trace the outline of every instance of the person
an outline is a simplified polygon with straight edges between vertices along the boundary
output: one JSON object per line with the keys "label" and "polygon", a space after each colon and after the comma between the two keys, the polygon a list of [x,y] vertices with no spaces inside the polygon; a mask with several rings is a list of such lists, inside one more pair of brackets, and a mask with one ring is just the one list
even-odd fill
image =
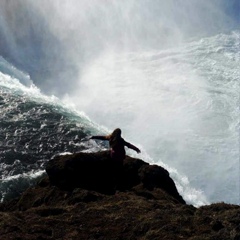
{"label": "person", "polygon": [[141,152],[139,148],[138,148],[132,144],[124,140],[121,136],[121,130],[120,128],[116,128],[110,135],[104,136],[93,136],[89,139],[107,140],[109,141],[110,148],[110,152],[111,158],[117,161],[118,162],[122,162],[125,158],[126,157],[125,146],[136,151],[138,153],[140,153]]}

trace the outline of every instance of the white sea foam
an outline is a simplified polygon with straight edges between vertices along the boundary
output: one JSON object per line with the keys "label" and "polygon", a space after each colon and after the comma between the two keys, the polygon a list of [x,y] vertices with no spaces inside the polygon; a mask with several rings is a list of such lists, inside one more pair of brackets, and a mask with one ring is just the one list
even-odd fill
{"label": "white sea foam", "polygon": [[[239,169],[231,166],[239,166],[239,144],[238,140],[239,118],[239,84],[238,77],[240,72],[239,65],[239,34],[233,32],[229,34],[221,34],[211,37],[185,43],[179,47],[157,51],[138,51],[130,53],[120,53],[116,49],[105,53],[101,55],[86,67],[75,93],[71,95],[72,102],[76,103],[77,107],[83,110],[95,121],[112,129],[120,126],[123,131],[123,137],[134,142],[139,142],[150,156],[153,162],[159,164],[159,159],[173,169],[177,169],[178,178],[174,177],[178,185],[186,175],[193,189],[201,189],[194,191],[182,186],[182,191],[187,191],[191,202],[197,201],[196,205],[207,202],[223,201],[233,203],[239,203],[239,184],[236,180],[239,175]],[[198,200],[197,195],[206,195],[206,200]]]}
{"label": "white sea foam", "polygon": [[38,170],[36,171],[31,171],[24,173],[11,176],[9,176],[1,180],[0,179],[0,184],[1,196],[0,194],[1,199],[0,201],[11,199],[13,197],[17,195],[27,188],[35,183],[45,174],[45,170]]}
{"label": "white sea foam", "polygon": [[[171,167],[165,163],[163,163],[160,159],[157,163],[157,165],[158,165],[164,168],[169,172],[170,176],[174,181],[176,185],[177,189],[179,193],[183,198],[186,202],[188,204],[194,205],[196,207],[200,207],[200,206],[209,204],[210,202],[207,198],[203,191],[203,190],[192,187],[187,176],[181,175],[175,168]],[[130,151],[130,155],[137,158],[143,159],[149,163],[152,164],[156,164],[152,158],[149,155],[141,145],[137,146],[141,149],[141,153],[139,154]]]}

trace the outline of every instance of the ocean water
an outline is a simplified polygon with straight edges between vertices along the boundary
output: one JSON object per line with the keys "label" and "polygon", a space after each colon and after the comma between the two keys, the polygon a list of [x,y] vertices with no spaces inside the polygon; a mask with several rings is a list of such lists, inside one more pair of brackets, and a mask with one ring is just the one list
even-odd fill
{"label": "ocean water", "polygon": [[160,0],[153,3],[146,1],[111,1],[103,3],[71,0],[67,3],[36,1],[21,0],[17,3],[2,0],[1,6],[0,33],[3,40],[0,47],[0,152],[0,197],[2,201],[16,196],[43,176],[46,162],[54,155],[82,151],[90,152],[104,149],[108,146],[100,141],[87,140],[91,134],[107,134],[117,127],[122,129],[124,138],[139,147],[143,151],[139,155],[131,151],[127,152],[132,156],[138,157],[148,162],[160,165],[166,168],[175,182],[180,193],[187,202],[196,206],[222,201],[235,204],[240,204],[239,125],[240,30],[238,26],[239,20],[236,10],[239,6],[237,0],[225,5],[224,1],[186,1],[180,6],[173,0],[166,3]]}

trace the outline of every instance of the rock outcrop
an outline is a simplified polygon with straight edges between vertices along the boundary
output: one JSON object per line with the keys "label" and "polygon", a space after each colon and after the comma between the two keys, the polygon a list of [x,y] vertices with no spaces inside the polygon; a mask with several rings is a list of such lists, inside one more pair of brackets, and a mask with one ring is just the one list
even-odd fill
{"label": "rock outcrop", "polygon": [[88,239],[161,239],[176,240],[180,239],[189,240],[229,240],[235,240],[240,239],[240,206],[220,203],[198,208],[186,204],[178,193],[174,183],[165,169],[155,165],[150,165],[142,160],[126,157],[122,170],[111,161],[107,152],[94,153],[96,154],[81,153],[57,157],[49,161],[46,169],[48,176],[41,180],[37,186],[28,189],[18,198],[6,203],[0,204],[0,240],[19,239],[29,240],[34,239],[66,239],[71,240]]}
{"label": "rock outcrop", "polygon": [[155,188],[160,188],[181,203],[186,203],[179,194],[173,181],[170,177],[168,171],[161,167],[156,165],[150,165],[142,160],[129,157],[125,159],[122,166],[120,166],[111,159],[108,151],[93,153],[77,153],[72,155],[58,156],[48,162],[46,169],[46,171],[52,184],[66,190],[72,190],[76,188],[82,188],[108,194],[114,194],[118,190],[124,191],[126,190],[130,190],[141,183],[145,189],[152,190]]}

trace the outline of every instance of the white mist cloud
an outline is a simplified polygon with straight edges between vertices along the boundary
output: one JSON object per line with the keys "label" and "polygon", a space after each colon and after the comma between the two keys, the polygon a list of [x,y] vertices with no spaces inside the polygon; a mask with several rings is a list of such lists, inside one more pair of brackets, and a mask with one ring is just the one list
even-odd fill
{"label": "white mist cloud", "polygon": [[199,0],[158,0],[154,1],[138,0],[125,0],[121,1],[111,0],[95,0],[91,1],[83,0],[53,1],[41,0],[2,0],[0,4],[1,19],[0,24],[0,34],[3,41],[0,45],[0,52],[6,59],[11,61],[24,71],[28,72],[37,85],[47,92],[59,95],[74,90],[74,85],[81,77],[83,69],[93,60],[110,48],[115,48],[121,52],[125,51],[159,49],[175,46],[188,37],[194,37],[213,33],[229,26],[231,20],[225,13],[225,5],[223,0]]}

